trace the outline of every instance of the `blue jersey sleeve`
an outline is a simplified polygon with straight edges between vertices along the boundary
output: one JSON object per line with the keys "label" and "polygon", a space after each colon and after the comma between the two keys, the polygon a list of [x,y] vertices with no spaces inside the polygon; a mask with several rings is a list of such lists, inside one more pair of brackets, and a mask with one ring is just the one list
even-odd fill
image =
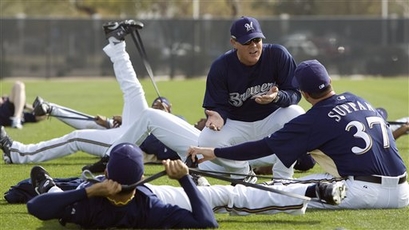
{"label": "blue jersey sleeve", "polygon": [[58,219],[63,217],[65,212],[66,208],[74,203],[87,198],[87,194],[84,188],[83,189],[73,190],[62,192],[50,193],[46,193],[36,196],[32,199],[27,202],[27,208],[29,213],[34,216],[42,220]]}
{"label": "blue jersey sleeve", "polygon": [[171,228],[183,229],[196,228],[215,228],[219,226],[214,216],[214,214],[211,208],[197,188],[189,176],[185,176],[179,180],[179,182],[185,191],[190,201],[192,207],[192,211],[181,208],[178,206],[165,203],[157,198],[156,195],[146,191],[146,189],[142,190],[149,198],[149,209],[144,210],[146,223],[145,227],[157,229],[162,228],[168,229]]}

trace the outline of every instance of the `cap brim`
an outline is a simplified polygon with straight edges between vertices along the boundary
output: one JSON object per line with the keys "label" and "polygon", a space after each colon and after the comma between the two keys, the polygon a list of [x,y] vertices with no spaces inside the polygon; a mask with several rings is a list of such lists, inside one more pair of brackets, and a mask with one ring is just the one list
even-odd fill
{"label": "cap brim", "polygon": [[264,37],[263,33],[255,32],[257,33],[252,33],[241,37],[238,39],[237,40],[240,44],[244,44],[255,38],[261,38],[265,39],[265,35]]}

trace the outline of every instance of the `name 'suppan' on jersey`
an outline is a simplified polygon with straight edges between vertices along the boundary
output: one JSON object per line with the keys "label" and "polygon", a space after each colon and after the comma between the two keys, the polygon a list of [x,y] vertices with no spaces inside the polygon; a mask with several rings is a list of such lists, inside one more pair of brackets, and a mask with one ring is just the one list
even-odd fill
{"label": "name 'suppan' on jersey", "polygon": [[335,95],[318,103],[305,113],[294,119],[281,130],[271,135],[269,140],[265,139],[272,150],[276,153],[284,164],[289,165],[299,157],[294,154],[284,154],[290,152],[300,155],[310,152],[314,159],[328,172],[335,176],[381,175],[388,176],[398,176],[403,174],[406,170],[405,166],[399,154],[391,131],[383,117],[365,100],[350,93],[343,93],[345,94]]}

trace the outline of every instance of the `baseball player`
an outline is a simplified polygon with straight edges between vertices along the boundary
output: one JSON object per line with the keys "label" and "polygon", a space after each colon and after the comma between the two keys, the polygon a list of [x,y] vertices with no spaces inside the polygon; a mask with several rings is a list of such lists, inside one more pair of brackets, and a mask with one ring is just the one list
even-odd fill
{"label": "baseball player", "polygon": [[[173,226],[174,222],[186,223],[190,222],[191,216],[190,212],[196,213],[208,207],[198,201],[205,202],[216,212],[229,212],[235,215],[247,215],[252,213],[263,214],[272,214],[282,212],[295,215],[304,214],[309,200],[301,195],[312,196],[315,200],[333,205],[338,205],[345,196],[344,185],[339,182],[322,182],[309,185],[304,184],[282,185],[265,185],[266,187],[300,195],[299,197],[292,197],[281,194],[241,185],[234,186],[228,185],[222,185],[192,188],[187,175],[188,168],[179,160],[172,161],[168,160],[162,161],[170,178],[178,179],[182,187],[165,186],[148,184],[137,186],[133,193],[117,193],[122,190],[117,183],[131,185],[142,177],[143,169],[142,158],[140,149],[134,145],[127,143],[122,143],[112,149],[111,156],[104,176],[99,176],[95,178],[102,183],[89,182],[87,181],[79,185],[75,191],[64,191],[58,187],[47,171],[40,166],[34,166],[31,171],[31,180],[35,191],[40,195],[30,199],[27,204],[28,212],[43,220],[61,218],[63,223],[72,222],[88,227],[137,227],[131,223],[136,223],[147,228],[159,227],[166,224],[162,215],[168,216],[162,212],[166,209],[148,201],[159,199],[158,203],[169,204],[168,208],[175,208],[177,213],[181,212],[171,205],[188,210],[187,216],[181,220],[175,215],[166,226]],[[138,209],[147,214],[145,219],[133,222],[127,222],[127,220],[140,219]],[[195,218],[210,219],[208,211]],[[122,214],[128,218],[118,218],[121,222],[116,222],[112,216],[118,216]],[[155,223],[150,223],[150,216],[160,216]],[[150,208],[144,203],[153,204]],[[86,195],[90,201],[85,200]],[[44,205],[49,206],[44,210]],[[90,219],[94,215],[99,216]],[[201,194],[196,194],[198,190]]]}
{"label": "baseball player", "polygon": [[170,113],[155,109],[149,107],[142,86],[138,80],[128,54],[125,49],[126,45],[124,39],[125,36],[130,33],[132,29],[138,29],[138,24],[133,21],[127,21],[120,23],[105,24],[104,27],[109,43],[103,50],[112,59],[116,78],[123,93],[124,103],[122,114],[122,124],[118,128],[103,130],[88,129],[80,130],[76,130],[64,136],[41,142],[34,144],[24,144],[11,139],[5,131],[4,127],[1,127],[0,138],[0,146],[4,152],[3,156],[5,163],[11,163],[18,164],[34,162],[41,162],[65,156],[76,152],[81,151],[97,156],[102,157],[106,155],[112,145],[126,142],[140,145],[146,138],[151,133],[164,144],[179,154],[183,162],[186,158],[186,153],[190,145],[197,145],[197,141],[200,131],[184,120]]}
{"label": "baseball player", "polygon": [[[257,20],[251,17],[242,17],[234,21],[230,29],[231,36],[230,41],[233,49],[218,57],[212,64],[207,76],[206,88],[203,105],[206,110],[207,119],[206,126],[200,134],[198,142],[199,146],[207,146],[220,147],[229,146],[249,141],[256,140],[275,132],[292,119],[304,113],[303,109],[296,104],[300,101],[301,95],[293,83],[293,75],[296,67],[296,63],[291,55],[283,46],[276,44],[262,44],[265,37]],[[251,170],[247,161],[235,161],[217,158],[210,162],[206,162],[198,166],[201,169],[249,174]],[[274,154],[258,160],[268,165],[273,164],[273,177],[288,178],[293,178],[293,165],[284,166]],[[253,150],[248,152],[249,156],[253,155]],[[256,181],[257,177],[247,178]]]}
{"label": "baseball player", "polygon": [[9,126],[18,129],[22,129],[24,123],[33,122],[37,122],[42,120],[46,117],[40,116],[34,116],[32,113],[33,107],[32,109],[31,105],[26,104],[26,99],[25,84],[19,80],[14,83],[9,96],[5,95],[0,98],[0,125],[5,126]]}
{"label": "baseball player", "polygon": [[[104,116],[98,115],[94,117],[88,114],[50,102],[44,100],[40,97],[38,95],[33,103],[34,110],[34,114],[43,116],[45,115],[54,117],[66,124],[76,129],[110,129],[119,127],[122,123],[122,117],[118,115],[113,116],[111,119]],[[139,147],[144,151],[144,163],[155,162],[160,162],[157,160],[169,159],[173,160],[180,159],[179,155],[159,141],[154,135],[149,135]],[[159,97],[154,99],[151,106],[152,108],[162,110],[171,113],[172,106],[169,100],[165,97]],[[91,165],[84,166],[83,170],[87,169],[93,173],[99,173],[104,172],[107,161],[108,163],[109,156],[104,156],[97,162]]]}
{"label": "baseball player", "polygon": [[[351,93],[336,94],[331,85],[331,80],[324,66],[316,60],[309,60],[300,63],[295,71],[295,78],[305,99],[312,105],[311,109],[287,123],[284,127],[269,136],[257,141],[249,142],[230,147],[222,148],[192,147],[189,152],[193,157],[197,154],[204,156],[198,162],[219,157],[236,160],[248,160],[252,158],[262,157],[273,153],[287,166],[292,165],[298,157],[308,152],[327,173],[327,174],[309,176],[304,179],[343,178],[346,184],[347,191],[346,198],[337,206],[332,206],[310,202],[309,207],[316,208],[352,209],[375,208],[401,208],[409,206],[409,187],[405,165],[399,154],[391,131],[382,117],[369,102]],[[254,155],[248,155],[248,151],[253,151]]]}
{"label": "baseball player", "polygon": [[141,150],[135,145],[127,143],[116,145],[112,150],[106,172],[106,179],[100,183],[96,183],[79,189],[64,192],[56,186],[46,170],[39,166],[32,167],[31,180],[36,190],[40,195],[33,198],[27,204],[28,212],[42,220],[58,219],[62,224],[69,223],[74,223],[79,225],[83,228],[99,229],[104,228],[121,228],[164,229],[175,228],[180,229],[203,228],[216,228],[218,225],[211,208],[188,175],[189,171],[186,165],[181,160],[167,160],[162,162],[169,178],[178,180],[193,207],[190,211],[175,205],[171,205],[162,201],[145,186],[131,186],[127,189],[123,189],[123,185],[131,185],[142,179],[144,169]]}

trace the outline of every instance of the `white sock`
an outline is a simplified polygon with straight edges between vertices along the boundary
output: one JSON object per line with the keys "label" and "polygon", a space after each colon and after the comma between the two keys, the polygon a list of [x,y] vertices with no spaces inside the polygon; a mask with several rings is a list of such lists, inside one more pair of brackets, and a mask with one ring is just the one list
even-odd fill
{"label": "white sock", "polygon": [[113,44],[114,45],[118,44],[119,43],[124,42],[120,40],[119,40],[116,38],[112,36],[113,37],[109,37],[108,39],[109,43]]}
{"label": "white sock", "polygon": [[18,129],[22,128],[21,118],[19,117],[10,117],[11,121],[12,121],[11,126],[15,128],[20,128]]}
{"label": "white sock", "polygon": [[63,192],[63,190],[57,186],[54,186],[50,188],[47,193],[48,193]]}

